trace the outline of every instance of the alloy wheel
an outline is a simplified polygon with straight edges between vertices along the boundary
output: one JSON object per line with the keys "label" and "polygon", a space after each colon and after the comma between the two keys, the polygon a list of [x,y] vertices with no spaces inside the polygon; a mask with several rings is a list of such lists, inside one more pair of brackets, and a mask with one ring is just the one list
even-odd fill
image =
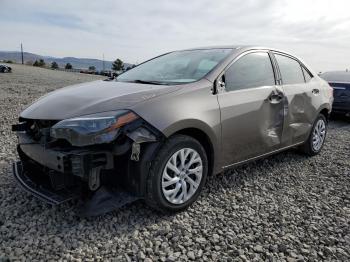
{"label": "alloy wheel", "polygon": [[326,133],[326,125],[324,120],[323,119],[319,119],[316,124],[313,131],[312,142],[313,149],[318,152],[321,148],[324,142]]}
{"label": "alloy wheel", "polygon": [[162,191],[167,201],[175,205],[182,204],[189,200],[197,191],[201,182],[203,173],[203,164],[202,159],[199,153],[195,150],[191,148],[184,148],[179,150],[172,155],[167,162],[163,171],[161,184],[162,186]]}

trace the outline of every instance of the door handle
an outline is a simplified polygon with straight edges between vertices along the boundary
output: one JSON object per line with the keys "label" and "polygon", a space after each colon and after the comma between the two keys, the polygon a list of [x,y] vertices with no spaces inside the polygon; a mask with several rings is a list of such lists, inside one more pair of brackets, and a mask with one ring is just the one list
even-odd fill
{"label": "door handle", "polygon": [[317,89],[313,89],[312,92],[314,94],[319,94],[319,91],[321,90]]}

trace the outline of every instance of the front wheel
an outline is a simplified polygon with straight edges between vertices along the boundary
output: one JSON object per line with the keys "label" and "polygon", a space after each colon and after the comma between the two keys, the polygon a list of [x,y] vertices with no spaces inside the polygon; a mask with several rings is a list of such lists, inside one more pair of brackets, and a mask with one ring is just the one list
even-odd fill
{"label": "front wheel", "polygon": [[325,141],[327,130],[327,121],[324,115],[320,114],[317,118],[313,126],[310,134],[308,139],[300,148],[302,152],[308,155],[313,156],[318,154],[321,150]]}
{"label": "front wheel", "polygon": [[183,135],[177,135],[168,139],[162,147],[153,161],[151,167],[147,180],[147,184],[146,203],[155,208],[162,211],[169,211],[174,212],[182,210],[191,205],[198,197],[204,185],[208,171],[208,163],[205,150],[199,142],[191,137]]}

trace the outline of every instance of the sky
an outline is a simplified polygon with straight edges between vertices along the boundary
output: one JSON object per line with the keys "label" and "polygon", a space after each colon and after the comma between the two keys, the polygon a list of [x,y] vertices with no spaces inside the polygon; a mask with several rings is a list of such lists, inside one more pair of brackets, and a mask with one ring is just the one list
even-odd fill
{"label": "sky", "polygon": [[350,69],[350,0],[344,0],[197,0],[153,0],[149,1],[125,0],[101,0],[97,1],[75,0],[40,0],[0,0],[0,50],[12,51],[19,50],[21,41],[25,51],[47,56],[65,57],[69,56],[102,59],[103,53],[106,60],[121,59],[125,62],[138,63],[155,56],[169,51],[195,47],[218,45],[251,45],[266,46],[281,49],[298,56],[316,71],[339,70]]}

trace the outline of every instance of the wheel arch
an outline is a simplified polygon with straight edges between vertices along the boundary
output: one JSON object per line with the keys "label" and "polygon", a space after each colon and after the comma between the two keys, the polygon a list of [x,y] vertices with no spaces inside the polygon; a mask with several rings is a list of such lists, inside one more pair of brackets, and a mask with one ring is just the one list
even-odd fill
{"label": "wheel arch", "polygon": [[319,109],[317,112],[317,113],[314,120],[315,121],[319,114],[321,114],[325,116],[328,122],[331,112],[331,106],[328,104],[323,104]]}
{"label": "wheel arch", "polygon": [[161,132],[167,137],[177,134],[187,135],[199,141],[204,148],[208,158],[209,166],[208,175],[219,173],[221,170],[219,166],[219,160],[218,162],[220,152],[221,144],[221,125],[210,127],[207,123],[197,119],[186,119],[175,123],[168,127]]}
{"label": "wheel arch", "polygon": [[208,135],[203,131],[201,129],[188,127],[190,128],[185,128],[177,131],[172,135],[176,135],[179,134],[188,136],[193,138],[197,140],[203,147],[206,153],[208,160],[208,175],[212,175],[214,168],[214,155],[215,157],[214,149],[213,145]]}
{"label": "wheel arch", "polygon": [[328,108],[324,108],[320,110],[319,114],[323,114],[326,118],[328,120],[330,116],[330,110]]}
{"label": "wheel arch", "polygon": [[312,126],[313,126],[316,120],[320,114],[324,115],[327,121],[329,120],[331,111],[331,106],[328,104],[326,103],[321,106],[320,107],[317,111],[317,113],[315,115],[314,119],[312,120],[312,124],[310,130],[308,131],[307,138],[310,136],[312,130]]}

